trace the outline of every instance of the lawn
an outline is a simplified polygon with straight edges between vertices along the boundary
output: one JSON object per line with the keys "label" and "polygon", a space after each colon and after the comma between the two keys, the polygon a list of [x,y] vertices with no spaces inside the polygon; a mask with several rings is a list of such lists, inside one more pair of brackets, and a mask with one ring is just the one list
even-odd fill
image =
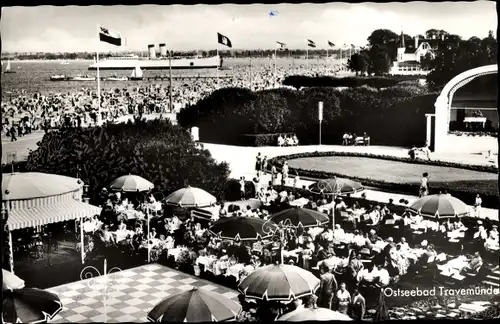
{"label": "lawn", "polygon": [[[473,199],[473,195],[477,194],[498,197],[498,174],[450,167],[409,163],[371,158],[348,156],[326,156],[324,157],[313,157],[292,159],[288,161],[290,167],[310,171],[305,173],[309,176],[328,177],[328,173],[334,174],[361,181],[364,185],[404,191],[419,185],[423,173],[427,172],[429,176],[429,186],[431,190],[446,190],[451,193],[458,192],[468,193],[467,201]],[[415,194],[412,188],[407,194]]]}

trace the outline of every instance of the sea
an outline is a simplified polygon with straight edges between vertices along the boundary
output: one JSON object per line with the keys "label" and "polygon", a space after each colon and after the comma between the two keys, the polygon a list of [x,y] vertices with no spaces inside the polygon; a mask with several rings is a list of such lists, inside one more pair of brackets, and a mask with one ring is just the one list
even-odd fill
{"label": "sea", "polygon": [[[8,100],[21,94],[28,96],[38,92],[45,95],[50,94],[73,92],[96,87],[96,81],[50,81],[50,76],[54,75],[79,76],[96,76],[96,71],[89,71],[87,67],[94,62],[87,60],[70,60],[68,65],[61,64],[61,61],[47,61],[41,60],[33,61],[11,61],[11,69],[17,73],[2,74],[1,78],[2,96],[2,101]],[[164,70],[147,70],[143,72],[145,77],[168,76],[165,80],[133,81],[101,81],[101,89],[110,90],[118,87],[129,89],[150,84],[163,83],[167,85],[169,81],[168,77],[169,73],[168,68]],[[311,67],[318,66],[324,66],[328,64],[325,59],[299,59],[279,58],[276,62],[277,66],[293,69],[299,69],[307,64]],[[250,58],[224,58],[223,65],[227,70],[219,71],[219,76],[232,75],[243,68],[250,69]],[[188,76],[209,76],[216,77],[217,73],[215,69],[195,69],[191,70],[172,70],[173,77]],[[267,58],[253,58],[251,65],[257,70],[264,68],[273,69],[274,60]],[[106,70],[100,72],[101,77],[109,77],[113,76],[124,77],[130,76],[132,71],[121,70],[113,71]],[[178,83],[186,83],[190,81],[174,79],[174,86]],[[5,68],[5,62],[3,62],[2,72]]]}

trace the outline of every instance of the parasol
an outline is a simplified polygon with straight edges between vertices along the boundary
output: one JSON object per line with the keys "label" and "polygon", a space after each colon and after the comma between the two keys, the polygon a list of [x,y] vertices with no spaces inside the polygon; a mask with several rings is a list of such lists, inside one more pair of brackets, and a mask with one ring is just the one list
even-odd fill
{"label": "parasol", "polygon": [[154,188],[154,184],[139,176],[133,175],[126,175],[118,178],[111,183],[110,187],[115,190],[119,191],[130,192],[139,192],[148,191]]}
{"label": "parasol", "polygon": [[314,193],[323,194],[345,194],[350,193],[350,194],[358,192],[364,190],[364,189],[361,183],[347,179],[333,178],[335,179],[331,179],[321,180],[309,186],[309,190]]}
{"label": "parasol", "polygon": [[266,221],[259,218],[243,217],[231,217],[219,219],[209,229],[210,233],[219,237],[222,239],[237,240],[256,240],[268,238],[273,235],[278,228],[277,225],[272,222]]}
{"label": "parasol", "polygon": [[287,301],[313,294],[320,284],[320,280],[310,272],[299,267],[291,265],[281,264],[265,266],[257,269],[253,272],[239,284],[238,289],[247,298],[252,298],[266,300]]}
{"label": "parasol", "polygon": [[22,288],[24,289],[3,290],[3,305],[2,316],[3,322],[12,323],[43,323],[55,317],[62,309],[62,303],[57,295],[46,291],[34,288]]}
{"label": "parasol", "polygon": [[352,321],[352,318],[342,313],[325,308],[320,308],[314,307],[312,308],[304,308],[293,311],[282,316],[276,321],[280,321],[301,322],[304,321]]}
{"label": "parasol", "polygon": [[315,227],[320,226],[329,222],[328,216],[323,213],[309,209],[302,208],[298,207],[294,207],[282,211],[275,214],[271,216],[270,220],[277,224],[284,224],[284,225],[288,223],[295,227],[301,225],[304,227]]}
{"label": "parasol", "polygon": [[438,194],[432,195],[425,196],[419,199],[412,204],[409,208],[413,213],[419,213],[423,216],[441,218],[448,218],[465,216],[469,215],[469,209],[467,205],[459,199],[452,196],[448,194]]}
{"label": "parasol", "polygon": [[214,196],[202,189],[197,188],[188,186],[187,188],[183,188],[176,191],[171,194],[165,198],[166,205],[173,205],[183,207],[207,207],[215,204],[217,200]]}
{"label": "parasol", "polygon": [[19,289],[24,288],[25,284],[24,280],[20,279],[19,277],[12,273],[6,270],[2,269],[2,276],[3,286],[2,284],[3,289]]}
{"label": "parasol", "polygon": [[147,317],[149,321],[154,322],[209,322],[234,320],[241,310],[241,305],[226,297],[218,293],[202,289],[193,288],[192,290],[180,292],[167,298],[158,304],[149,312]]}

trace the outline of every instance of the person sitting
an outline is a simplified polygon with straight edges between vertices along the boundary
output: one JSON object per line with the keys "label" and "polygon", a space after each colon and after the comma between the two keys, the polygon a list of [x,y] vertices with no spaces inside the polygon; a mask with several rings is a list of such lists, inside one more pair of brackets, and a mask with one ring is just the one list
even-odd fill
{"label": "person sitting", "polygon": [[281,134],[280,134],[277,141],[278,146],[281,147],[285,145],[285,140],[282,136]]}
{"label": "person sitting", "polygon": [[483,261],[479,253],[480,252],[475,252],[474,256],[471,259],[468,263],[464,268],[463,270],[467,272],[470,272],[474,274],[480,273],[479,272],[483,265]]}
{"label": "person sitting", "polygon": [[488,237],[485,241],[484,246],[487,250],[494,251],[498,251],[499,249],[499,236],[498,227],[497,225],[493,225]]}
{"label": "person sitting", "polygon": [[354,252],[351,257],[351,259],[348,266],[348,270],[351,277],[351,278],[356,279],[360,271],[364,269],[364,265],[362,261],[361,260],[361,255]]}
{"label": "person sitting", "polygon": [[333,237],[340,240],[345,236],[345,232],[338,223],[335,226],[335,230],[333,230]]}
{"label": "person sitting", "polygon": [[298,146],[299,145],[299,141],[297,136],[295,135],[297,134],[294,134],[292,140],[293,140],[293,144],[294,146]]}
{"label": "person sitting", "polygon": [[373,273],[366,268],[364,268],[358,272],[358,274],[356,278],[358,283],[361,284],[371,284],[375,281],[375,277]]}
{"label": "person sitting", "polygon": [[115,244],[114,236],[112,234],[109,230],[109,226],[107,225],[105,225],[103,230],[102,233],[102,238],[105,244],[109,245],[114,244]]}
{"label": "person sitting", "polygon": [[86,218],[84,223],[83,224],[83,228],[84,232],[88,234],[88,233],[92,233],[99,227],[95,227],[90,218]]}
{"label": "person sitting", "polygon": [[474,234],[473,238],[476,239],[474,240],[478,239],[482,241],[485,241],[488,237],[487,231],[486,230],[483,225],[481,225],[478,227],[478,231]]}

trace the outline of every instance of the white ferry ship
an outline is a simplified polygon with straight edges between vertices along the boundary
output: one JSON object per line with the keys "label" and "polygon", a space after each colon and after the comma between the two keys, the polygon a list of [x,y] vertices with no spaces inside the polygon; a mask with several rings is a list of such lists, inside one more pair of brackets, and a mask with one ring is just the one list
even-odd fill
{"label": "white ferry ship", "polygon": [[[138,67],[143,70],[162,70],[169,69],[169,60],[164,49],[162,51],[161,56],[157,58],[156,55],[150,44],[149,57],[140,57],[136,55],[129,55],[118,57],[112,57],[96,61],[88,67],[88,70],[97,70],[98,65],[100,70],[132,70]],[[204,58],[197,57],[187,58],[171,58],[171,65],[172,69],[217,69],[221,64],[219,55],[214,57]]]}

